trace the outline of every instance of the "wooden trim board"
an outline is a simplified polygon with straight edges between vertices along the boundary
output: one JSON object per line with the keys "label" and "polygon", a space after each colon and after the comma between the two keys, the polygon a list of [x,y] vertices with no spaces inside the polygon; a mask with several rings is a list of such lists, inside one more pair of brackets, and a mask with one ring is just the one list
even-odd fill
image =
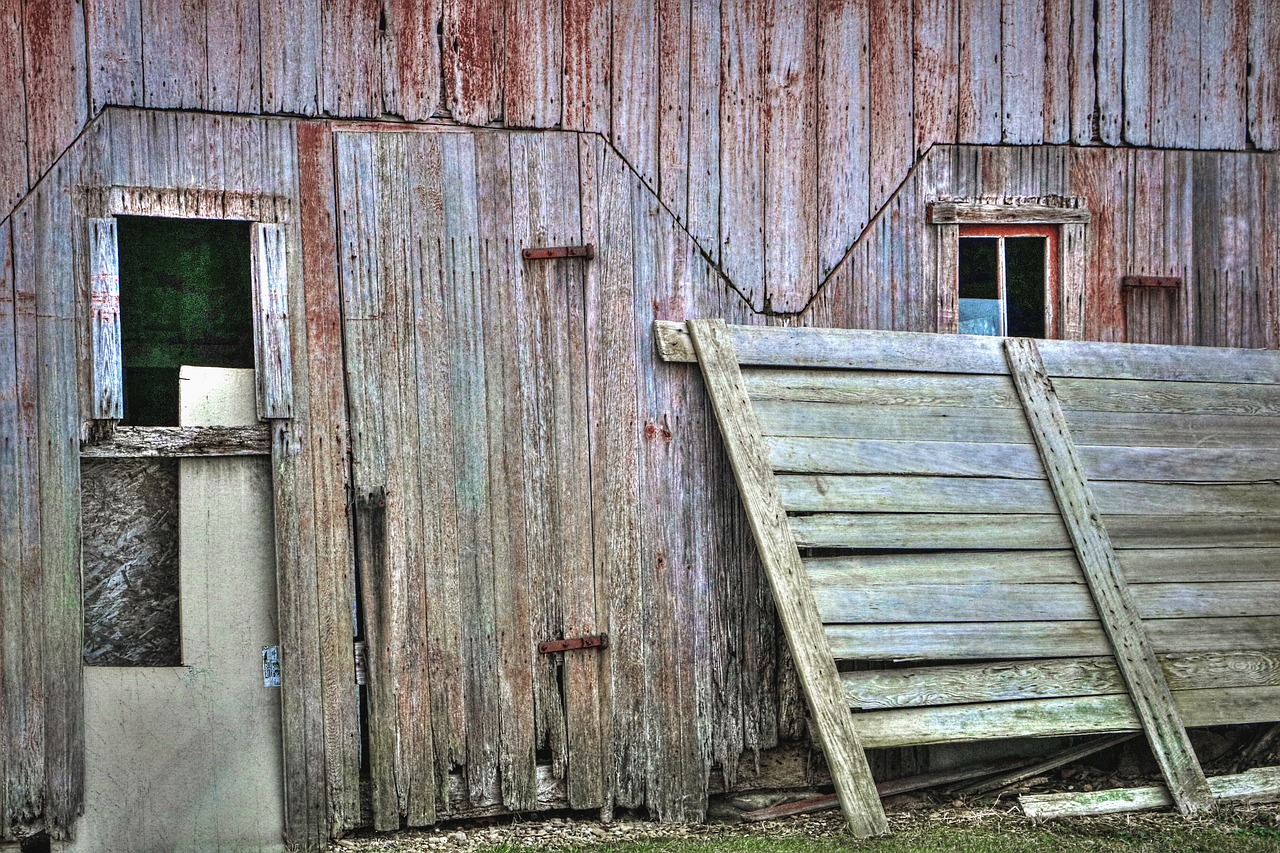
{"label": "wooden trim board", "polygon": [[775,603],[801,682],[850,830],[860,838],[888,833],[888,825],[864,752],[855,731],[836,668],[824,636],[813,596],[775,484],[764,443],[744,387],[735,352],[722,320],[690,321],[688,327],[747,513],[773,591]]}

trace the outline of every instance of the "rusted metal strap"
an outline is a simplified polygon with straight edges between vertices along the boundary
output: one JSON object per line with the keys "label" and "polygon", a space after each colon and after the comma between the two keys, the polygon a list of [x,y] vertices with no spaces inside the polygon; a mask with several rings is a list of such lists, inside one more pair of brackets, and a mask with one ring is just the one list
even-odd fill
{"label": "rusted metal strap", "polygon": [[545,641],[538,644],[538,651],[543,654],[585,649],[603,649],[608,648],[609,640],[607,632],[596,635],[587,635],[580,637]]}
{"label": "rusted metal strap", "polygon": [[579,246],[570,246],[527,248],[522,250],[522,257],[526,260],[545,260],[569,258],[583,258],[589,260],[595,258],[595,251],[593,243]]}
{"label": "rusted metal strap", "polygon": [[1127,275],[1122,277],[1122,288],[1126,290],[1136,288],[1182,288],[1183,281],[1181,277],[1173,276],[1157,276]]}

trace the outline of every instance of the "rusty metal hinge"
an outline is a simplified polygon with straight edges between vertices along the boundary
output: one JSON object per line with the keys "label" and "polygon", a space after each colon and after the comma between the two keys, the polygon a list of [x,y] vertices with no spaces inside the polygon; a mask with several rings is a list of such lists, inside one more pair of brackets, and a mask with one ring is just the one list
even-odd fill
{"label": "rusty metal hinge", "polygon": [[603,649],[608,648],[609,638],[607,633],[597,634],[565,639],[544,641],[538,644],[538,651],[544,654],[585,649]]}
{"label": "rusty metal hinge", "polygon": [[595,256],[594,244],[587,244],[578,246],[570,246],[527,248],[522,250],[522,257],[526,260],[544,260],[568,258],[583,258],[591,261]]}

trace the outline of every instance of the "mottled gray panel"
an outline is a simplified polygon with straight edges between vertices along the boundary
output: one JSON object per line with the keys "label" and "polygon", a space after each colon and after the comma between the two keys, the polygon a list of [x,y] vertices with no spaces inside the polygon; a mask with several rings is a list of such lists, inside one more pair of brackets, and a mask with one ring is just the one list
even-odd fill
{"label": "mottled gray panel", "polygon": [[82,506],[84,634],[84,662],[96,666],[180,666],[181,652],[178,600],[179,591],[177,512],[178,465],[173,459],[86,459],[81,462]]}

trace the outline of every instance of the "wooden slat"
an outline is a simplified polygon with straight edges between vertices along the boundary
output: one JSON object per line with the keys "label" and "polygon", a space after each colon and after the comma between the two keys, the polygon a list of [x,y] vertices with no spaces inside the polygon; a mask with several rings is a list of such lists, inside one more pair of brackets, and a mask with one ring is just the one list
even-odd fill
{"label": "wooden slat", "polygon": [[820,272],[824,276],[836,267],[866,225],[869,217],[869,100],[870,96],[869,67],[865,60],[868,36],[867,3],[823,2],[818,4],[818,90],[816,124],[819,143],[817,153],[818,189],[818,229]]}
{"label": "wooden slat", "polygon": [[[1032,444],[929,441],[864,440],[843,438],[766,436],[771,464],[776,472],[795,473],[943,475],[1041,479],[1044,471]],[[1239,448],[1176,448],[1077,446],[1086,475],[1091,481],[1122,480],[1208,482],[1253,482],[1268,478],[1269,474],[1280,469],[1280,451]]]}
{"label": "wooden slat", "polygon": [[[1071,545],[1061,519],[1054,515],[907,514],[883,513],[840,514],[834,513],[791,517],[790,523],[798,545],[815,547],[890,549],[957,549],[966,550],[1067,548]],[[1280,516],[1218,517],[1184,516],[1113,516],[1106,521],[1116,548],[1185,548],[1251,547],[1272,548],[1280,544]]]}
{"label": "wooden slat", "polygon": [[[1008,444],[1030,444],[1030,433],[1014,409],[993,409],[897,406],[888,407],[872,404],[826,404],[761,401],[754,405],[765,435],[862,439],[967,442],[987,441]],[[1266,443],[1274,433],[1273,416],[1230,416],[1068,411],[1066,421],[1081,445],[1192,448],[1255,448]]]}
{"label": "wooden slat", "polygon": [[1072,74],[1074,58],[1071,40],[1073,35],[1074,13],[1072,0],[1044,0],[1044,64],[1042,86],[1044,109],[1041,141],[1045,144],[1063,144],[1070,141],[1071,119]]}
{"label": "wooden slat", "polygon": [[1089,209],[1080,206],[1019,203],[1015,205],[983,202],[934,202],[929,205],[930,223],[935,224],[1081,224],[1091,222],[1092,215]]}
{"label": "wooden slat", "polygon": [[81,5],[58,0],[30,0],[22,4],[22,43],[25,57],[23,78],[26,102],[26,132],[28,163],[28,182],[32,187],[73,141],[87,119],[88,81],[85,46],[85,18]]}
{"label": "wooden slat", "polygon": [[[926,476],[781,474],[776,477],[785,508],[790,512],[919,512],[971,514],[1052,514],[1055,510],[1054,491],[1042,480],[977,477],[932,477]],[[1194,514],[1215,515],[1273,515],[1280,497],[1280,483],[1270,481],[1248,484],[1182,484],[1106,481],[1090,484],[1096,508],[1105,515],[1182,516]]]}
{"label": "wooden slat", "polygon": [[319,78],[322,42],[321,0],[259,0],[260,20],[262,92],[263,110],[269,113],[291,113],[303,115],[316,115],[319,109]]}
{"label": "wooden slat", "polygon": [[319,66],[320,107],[323,114],[339,116],[365,116],[378,114],[381,109],[381,76],[380,47],[385,21],[382,3],[369,0],[329,0],[321,3],[320,57]]}
{"label": "wooden slat", "polygon": [[801,682],[851,830],[861,837],[886,833],[888,828],[858,737],[844,703],[838,676],[819,628],[818,617],[795,544],[783,519],[783,513],[750,405],[742,385],[735,355],[722,321],[692,321],[689,328],[748,516],[764,561],[792,656],[801,674]]}
{"label": "wooden slat", "polygon": [[1089,144],[1093,139],[1093,121],[1096,86],[1096,77],[1094,68],[1095,54],[1094,3],[1090,0],[1071,0],[1071,52],[1068,70],[1070,86],[1071,142],[1077,144]]}
{"label": "wooden slat", "polygon": [[418,121],[431,117],[441,105],[441,43],[437,36],[437,26],[441,20],[442,0],[392,0],[385,5],[387,29],[381,41],[383,64],[382,96],[384,109],[411,121]]}
{"label": "wooden slat", "polygon": [[1045,92],[1047,51],[1046,42],[1046,5],[1044,0],[1003,0],[1000,18],[1001,42],[1001,83],[1000,87],[1002,130],[1001,141],[1005,144],[1039,144],[1045,141]]}
{"label": "wooden slat", "polygon": [[142,54],[145,85],[144,104],[151,108],[184,109],[204,108],[207,96],[208,78],[208,56],[206,47],[205,12],[203,4],[163,2],[159,0],[141,0]]}
{"label": "wooden slat", "polygon": [[562,124],[565,129],[607,133],[610,125],[611,103],[609,84],[611,76],[610,51],[610,18],[611,4],[606,0],[565,0],[562,5],[563,41]]}
{"label": "wooden slat", "polygon": [[9,838],[12,817],[25,811],[29,787],[23,752],[28,726],[25,714],[31,684],[27,671],[39,645],[28,641],[24,623],[22,587],[24,582],[22,514],[24,499],[21,489],[23,480],[30,480],[34,473],[21,470],[25,462],[20,431],[22,412],[19,390],[18,334],[27,337],[28,329],[19,329],[9,221],[0,222],[0,709],[7,723],[0,737],[0,780],[6,787],[0,798],[0,837]]}
{"label": "wooden slat", "polygon": [[657,0],[614,0],[611,12],[612,35],[610,60],[611,84],[611,118],[610,138],[614,145],[649,188],[658,188],[658,138],[659,78],[653,71],[659,67],[657,15]]}
{"label": "wooden slat", "polygon": [[[991,738],[1079,735],[1138,730],[1138,717],[1129,698],[1123,693],[1103,696],[1038,699],[964,705],[883,710],[854,715],[867,743],[880,747],[918,745],[986,740]],[[1193,690],[1174,693],[1178,713],[1192,726],[1226,725],[1269,721],[1277,715],[1280,687],[1250,687],[1215,690]]]}
{"label": "wooden slat", "polygon": [[875,212],[884,208],[910,170],[915,157],[913,99],[903,96],[913,88],[912,47],[913,11],[911,5],[889,0],[872,0],[868,4],[867,57],[870,87],[868,129],[870,133],[870,211]]}
{"label": "wooden slat", "polygon": [[934,143],[952,143],[956,141],[956,126],[958,110],[958,0],[925,0],[916,4],[914,16],[913,67],[915,76],[914,89],[915,152],[918,157]]}
{"label": "wooden slat", "polygon": [[1150,744],[1180,811],[1190,815],[1210,807],[1207,784],[1143,625],[1141,615],[1126,582],[1106,529],[1102,525],[1094,494],[1083,473],[1065,420],[1034,341],[1017,338],[1005,340],[1006,356],[1053,491],[1095,601],[1101,621],[1114,648],[1118,664]]}
{"label": "wooden slat", "polygon": [[690,191],[689,170],[692,149],[698,143],[690,144],[692,49],[691,38],[691,3],[687,0],[656,0],[657,47],[658,65],[650,71],[658,77],[657,146],[658,189],[663,203],[680,221],[687,221],[688,199]]}
{"label": "wooden slat", "polygon": [[[1028,817],[1037,822],[1066,817],[1099,815],[1168,807],[1174,803],[1164,785],[1134,788],[1020,796],[1019,803]],[[1207,782],[1215,800],[1251,803],[1273,802],[1280,798],[1280,767],[1264,767],[1226,776],[1210,777]]]}
{"label": "wooden slat", "polygon": [[720,187],[721,55],[721,4],[716,0],[693,0],[690,4],[690,57],[688,119],[688,137],[696,143],[689,146],[687,172],[689,179],[687,216],[684,221],[689,233],[701,250],[714,260],[719,258]]}
{"label": "wooden slat", "polygon": [[119,265],[115,219],[109,218],[88,220],[89,271],[90,277],[92,376],[90,414],[93,419],[123,419],[123,393],[120,318]]}
{"label": "wooden slat", "polygon": [[[927,706],[1122,693],[1125,686],[1112,657],[1084,657],[904,668],[842,673],[841,678],[851,708],[866,709]],[[1160,655],[1160,663],[1173,691],[1246,687],[1280,687],[1280,651],[1268,651]]]}
{"label": "wooden slat", "polygon": [[0,138],[0,209],[7,213],[28,190],[28,167],[26,101],[24,84],[23,15],[23,4],[9,2],[0,11],[0,90],[9,94],[0,101],[0,124],[7,130]]}
{"label": "wooden slat", "polygon": [[1123,82],[1124,76],[1124,0],[1096,0],[1094,7],[1094,29],[1093,33],[1096,88],[1097,133],[1104,145],[1118,145],[1121,140],[1121,129],[1124,116]]}
{"label": "wooden slat", "polygon": [[[743,366],[760,366],[890,370],[1007,375],[999,338],[869,330],[730,326],[727,331]],[[1039,347],[1050,377],[1166,380],[1271,384],[1280,370],[1280,353],[1270,351],[1066,341],[1042,341]],[[659,355],[667,361],[693,362],[695,358],[687,333],[678,322],[655,321],[654,328]]]}
{"label": "wooden slat", "polygon": [[500,0],[485,0],[467,4],[443,3],[443,74],[446,104],[452,116],[461,123],[482,126],[500,118],[502,109],[502,88],[504,73],[504,2]]}
{"label": "wooden slat", "polygon": [[959,0],[959,90],[958,141],[962,143],[997,144],[1001,141],[1000,53],[1001,25],[1001,0]]}
{"label": "wooden slat", "polygon": [[258,384],[258,410],[260,418],[269,419],[288,418],[292,416],[293,390],[292,364],[289,327],[289,287],[284,228],[275,223],[254,223],[252,237],[252,282],[253,286],[255,362]]}
{"label": "wooden slat", "polygon": [[549,0],[530,0],[507,6],[505,17],[504,52],[503,119],[508,127],[553,127],[560,123],[562,111],[562,94],[563,38],[561,3]]}
{"label": "wooden slat", "polygon": [[254,114],[262,111],[259,6],[257,0],[214,0],[205,6],[205,47],[208,58],[209,79],[205,105],[211,111]]}
{"label": "wooden slat", "polygon": [[[1250,13],[1247,5],[1236,0],[1208,0],[1200,4],[1199,72],[1198,125],[1197,147],[1201,149],[1243,149],[1247,138],[1247,118],[1246,87]],[[1179,140],[1188,145],[1189,140]]]}
{"label": "wooden slat", "polygon": [[[937,553],[878,554],[831,557],[806,557],[804,563],[814,586],[843,584],[872,591],[877,584],[1001,584],[1008,586],[1023,584],[1084,583],[1074,552],[1070,550],[984,551]],[[1187,549],[1156,548],[1148,550],[1122,550],[1117,552],[1129,583],[1137,585],[1155,583],[1192,584],[1222,581],[1280,581],[1280,551],[1275,548]]]}
{"label": "wooden slat", "polygon": [[116,427],[109,437],[93,441],[83,446],[80,452],[81,458],[120,458],[259,455],[270,453],[270,428],[266,424],[252,427]]}
{"label": "wooden slat", "polygon": [[1280,70],[1270,58],[1280,55],[1280,10],[1268,3],[1251,3],[1249,7],[1249,31],[1247,96],[1249,137],[1260,150],[1274,150],[1280,146]]}
{"label": "wooden slat", "polygon": [[[1152,64],[1151,18],[1154,5],[1140,0],[1122,0],[1123,34],[1122,82],[1123,104],[1122,138],[1124,143],[1135,146],[1158,144],[1151,137],[1151,120],[1154,107],[1164,107],[1152,103],[1152,73],[1166,76]],[[1198,49],[1198,39],[1182,39],[1181,45],[1169,45],[1170,49],[1180,47],[1194,51]],[[1181,58],[1173,57],[1175,63]]]}
{"label": "wooden slat", "polygon": [[[726,273],[757,311],[765,306],[764,189],[764,135],[770,131],[764,110],[762,44],[766,30],[765,15],[768,9],[761,4],[721,4],[720,169],[719,256]],[[624,148],[619,148],[625,157],[630,153]]]}
{"label": "wooden slat", "polygon": [[[817,606],[824,623],[1004,622],[1097,620],[1098,614],[1087,588],[1078,583],[1005,585],[1000,583],[943,585],[917,584],[896,585],[881,583],[870,589],[854,587],[843,583],[819,583],[811,577]],[[1147,584],[1133,587],[1133,595],[1141,619],[1280,615],[1280,582],[1222,582]]]}

